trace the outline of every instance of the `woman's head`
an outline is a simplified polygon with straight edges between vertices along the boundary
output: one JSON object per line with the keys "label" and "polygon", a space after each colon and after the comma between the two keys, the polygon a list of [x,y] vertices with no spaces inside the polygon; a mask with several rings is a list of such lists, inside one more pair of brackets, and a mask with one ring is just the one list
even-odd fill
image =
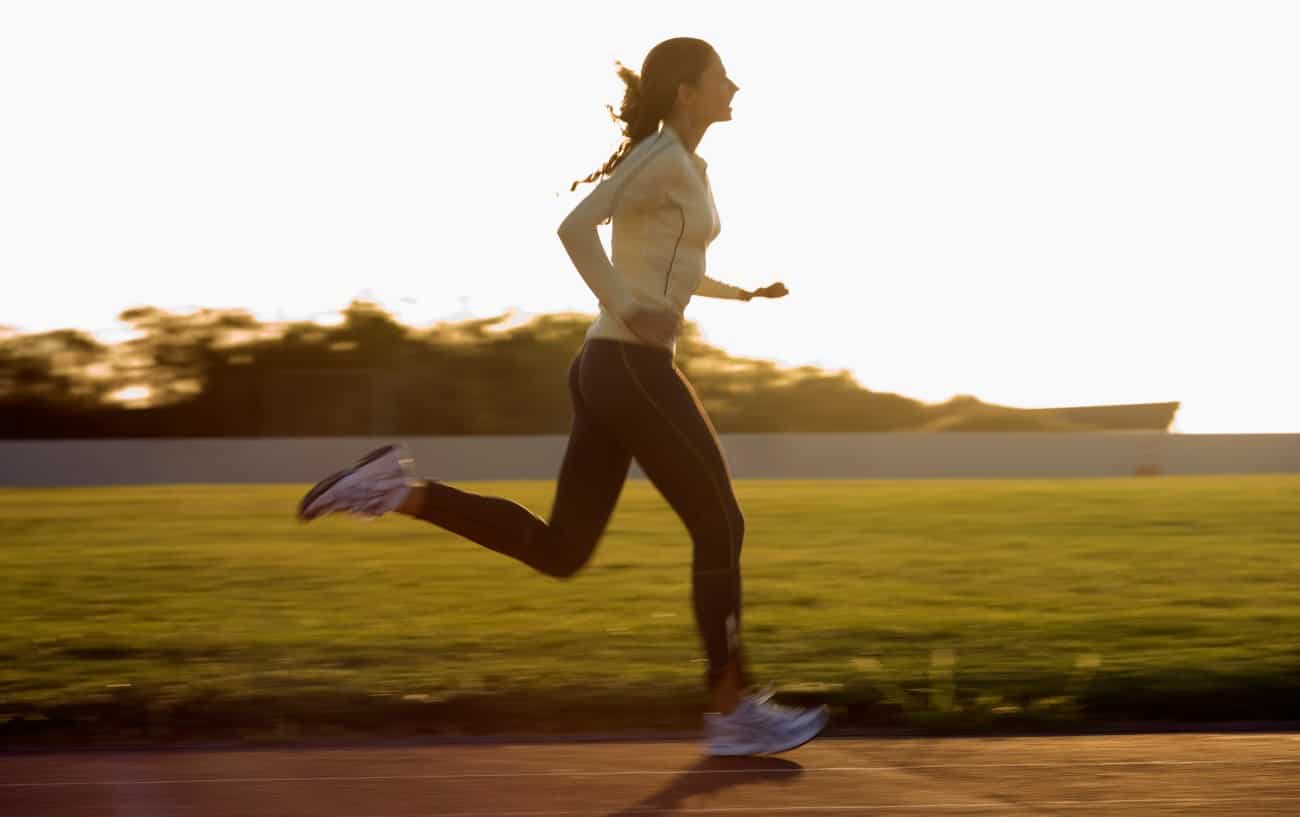
{"label": "woman's head", "polygon": [[738,88],[727,76],[720,59],[710,44],[700,39],[683,37],[665,40],[650,50],[638,74],[620,63],[617,71],[626,87],[619,111],[608,108],[616,121],[621,121],[625,140],[602,168],[581,181],[590,182],[610,173],[634,146],[658,130],[662,122],[677,114],[701,126],[731,119],[730,102]]}

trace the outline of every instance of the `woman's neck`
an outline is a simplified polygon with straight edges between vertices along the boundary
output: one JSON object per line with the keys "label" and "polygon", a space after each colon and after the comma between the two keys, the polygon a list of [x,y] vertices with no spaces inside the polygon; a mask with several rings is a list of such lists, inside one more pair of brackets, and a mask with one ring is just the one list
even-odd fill
{"label": "woman's neck", "polygon": [[680,113],[675,112],[664,120],[664,124],[673,128],[679,137],[684,146],[689,152],[694,153],[697,147],[709,125],[698,125],[690,121],[689,118]]}

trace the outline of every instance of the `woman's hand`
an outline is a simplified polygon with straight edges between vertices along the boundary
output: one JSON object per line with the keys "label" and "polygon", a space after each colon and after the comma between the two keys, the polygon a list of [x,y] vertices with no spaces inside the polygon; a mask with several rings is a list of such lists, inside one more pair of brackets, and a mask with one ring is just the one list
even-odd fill
{"label": "woman's hand", "polygon": [[751,291],[747,293],[746,301],[756,297],[775,298],[783,297],[788,294],[788,290],[783,283],[779,282]]}
{"label": "woman's hand", "polygon": [[666,345],[671,342],[678,332],[682,316],[672,311],[643,307],[639,307],[624,315],[623,321],[631,331],[641,339],[649,343],[660,346]]}

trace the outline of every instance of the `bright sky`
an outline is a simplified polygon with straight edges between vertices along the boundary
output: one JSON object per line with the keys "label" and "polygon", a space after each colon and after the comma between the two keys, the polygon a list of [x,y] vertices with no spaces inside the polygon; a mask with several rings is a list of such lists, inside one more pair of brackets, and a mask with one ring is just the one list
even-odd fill
{"label": "bright sky", "polygon": [[104,2],[12,1],[0,7],[0,322],[25,331],[74,326],[115,338],[116,314],[128,306],[245,307],[266,319],[324,317],[356,297],[374,298],[413,325],[472,315],[596,308],[553,231],[578,198],[567,185],[604,161],[619,139],[602,106],[620,100],[615,59],[637,68],[651,45],[673,35],[711,40],[739,86],[733,122],[715,125],[702,141],[724,227],[709,256],[711,276],[750,288],[784,280],[792,294],[781,301],[694,301],[688,311],[709,340],[737,354],[851,370],[865,387],[935,401],[961,393],[1020,407],[1182,400],[1177,432],[1300,432],[1295,281],[1300,269],[1300,4],[1287,0],[840,2],[337,2],[318,0]]}

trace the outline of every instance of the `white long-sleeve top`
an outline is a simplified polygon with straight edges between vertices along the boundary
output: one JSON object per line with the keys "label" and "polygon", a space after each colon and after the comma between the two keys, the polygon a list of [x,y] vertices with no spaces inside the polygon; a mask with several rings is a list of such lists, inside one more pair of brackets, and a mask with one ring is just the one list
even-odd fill
{"label": "white long-sleeve top", "polygon": [[[600,303],[600,314],[587,333],[587,338],[605,338],[646,345],[620,318],[640,309],[670,310],[681,317],[692,295],[738,299],[745,297],[743,289],[706,277],[705,251],[721,229],[707,174],[707,163],[685,147],[676,131],[666,124],[660,131],[642,141],[565,219],[558,232],[573,262]],[[612,260],[606,253],[595,228],[608,219],[612,221]],[[669,340],[665,348],[674,349],[675,341]]]}

